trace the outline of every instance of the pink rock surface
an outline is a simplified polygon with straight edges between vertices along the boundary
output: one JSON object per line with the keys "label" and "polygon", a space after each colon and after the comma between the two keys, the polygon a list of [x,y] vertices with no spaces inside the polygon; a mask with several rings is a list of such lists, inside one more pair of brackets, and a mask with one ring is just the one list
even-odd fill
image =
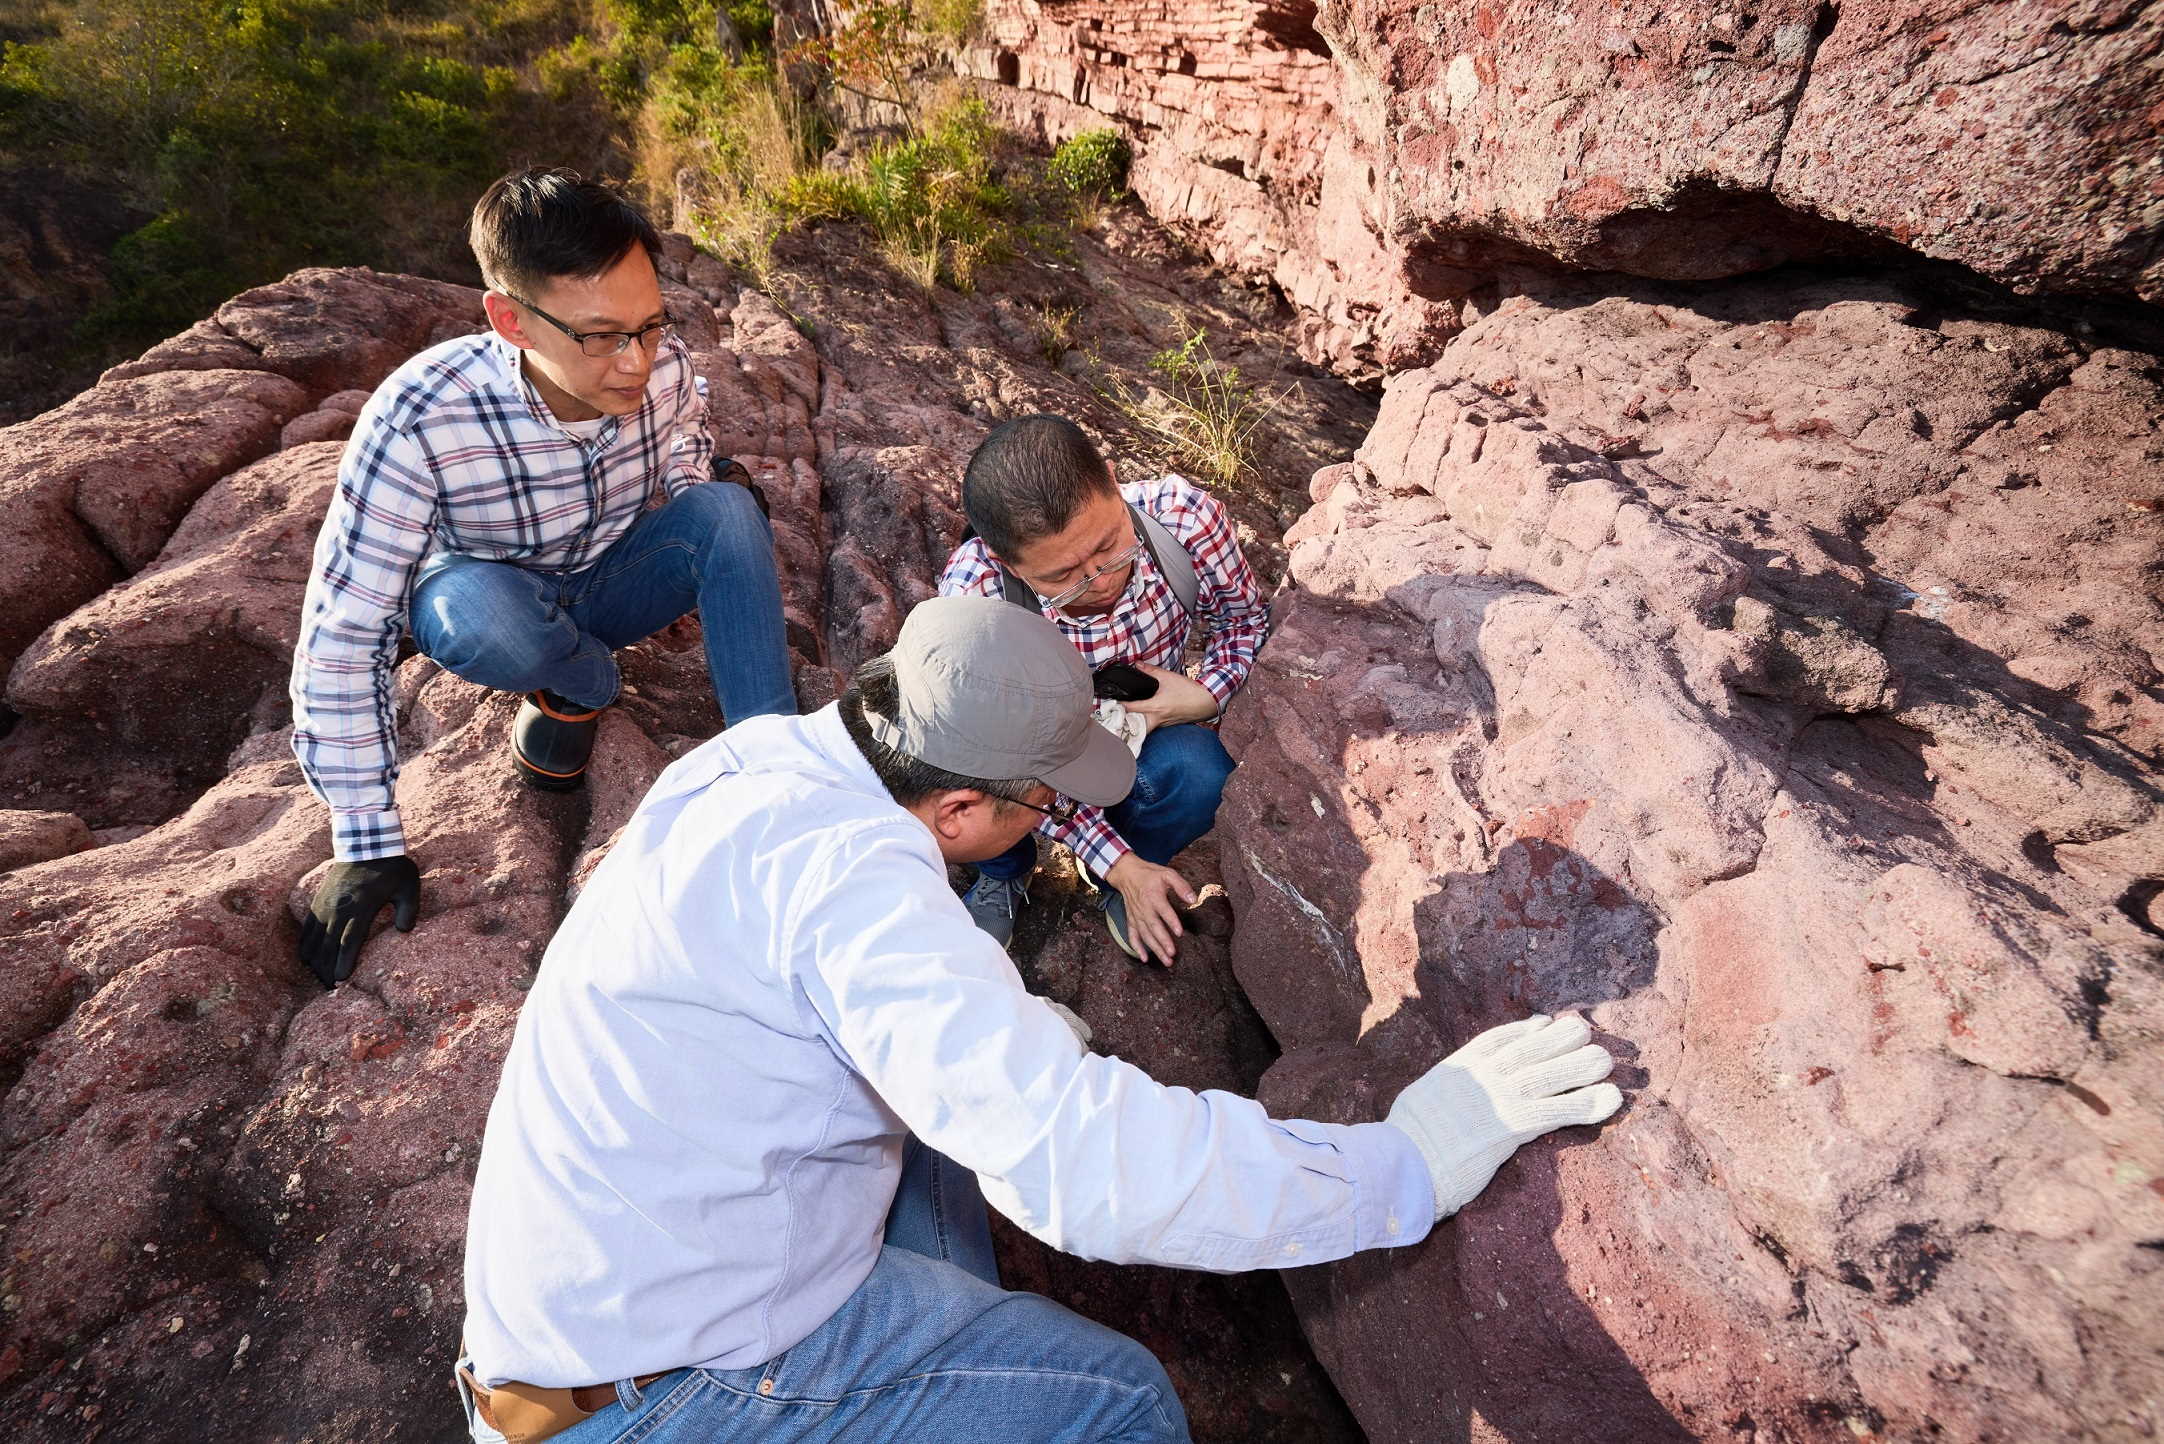
{"label": "pink rock surface", "polygon": [[[1287,1274],[1308,1334],[1372,1440],[1598,1438],[2142,1438],[2157,1422],[2164,1135],[2158,1097],[2160,822],[2157,758],[2132,708],[2095,714],[2034,691],[2009,669],[2033,616],[2076,594],[2119,622],[2074,667],[2087,680],[2148,658],[2133,592],[2160,555],[2158,532],[2120,494],[2151,439],[2141,412],[2085,409],[2154,382],[2128,361],[1985,327],[1903,330],[1890,300],[1791,297],[1778,322],[1668,315],[1644,301],[1506,308],[1451,345],[1438,367],[1396,378],[1359,459],[1315,478],[1320,504],[1296,527],[1276,634],[1226,733],[1241,762],[1221,817],[1239,979],[1286,1053],[1262,1084],[1273,1111],[1353,1120],[1380,1116],[1404,1081],[1480,1029],[1530,1012],[1584,1008],[1620,1056],[1629,1105],[1610,1125],[1530,1144],[1482,1197],[1415,1251]],[[2099,528],[2051,595],[2027,595],[1994,538],[2023,532],[2022,497],[1967,481],[2063,389],[2087,464],[2041,489]],[[1924,561],[1965,586],[2000,585],[2001,605],[1961,610],[1890,582]],[[1949,521],[1935,547],[1879,546],[1878,527],[1924,503]],[[1877,416],[1915,412],[1907,444],[1848,449]],[[1757,367],[1759,393],[1792,415],[1770,422],[1732,378]],[[1612,419],[1637,417],[1632,444],[1593,449]]]}
{"label": "pink rock surface", "polygon": [[91,831],[81,818],[72,813],[13,809],[0,812],[0,874],[88,849],[93,843]]}

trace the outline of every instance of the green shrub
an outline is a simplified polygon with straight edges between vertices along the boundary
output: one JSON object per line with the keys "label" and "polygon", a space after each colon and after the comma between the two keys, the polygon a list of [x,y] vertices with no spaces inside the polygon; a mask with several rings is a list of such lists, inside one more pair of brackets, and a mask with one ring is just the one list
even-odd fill
{"label": "green shrub", "polygon": [[1047,164],[1046,179],[1074,195],[1115,198],[1124,192],[1132,155],[1130,144],[1120,132],[1106,128],[1079,133],[1060,144]]}

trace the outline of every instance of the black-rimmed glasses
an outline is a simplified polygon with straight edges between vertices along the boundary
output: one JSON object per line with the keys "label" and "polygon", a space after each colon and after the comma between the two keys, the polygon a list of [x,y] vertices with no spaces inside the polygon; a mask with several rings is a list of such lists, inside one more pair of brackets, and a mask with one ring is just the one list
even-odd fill
{"label": "black-rimmed glasses", "polygon": [[1054,804],[1048,807],[1016,799],[1006,799],[1018,805],[1040,813],[1057,822],[1064,824],[1073,822],[1078,812],[1078,805],[1064,799],[1056,800]]}
{"label": "black-rimmed glasses", "polygon": [[611,331],[581,332],[528,301],[505,292],[506,296],[552,325],[579,344],[583,355],[596,358],[612,357],[621,354],[635,339],[644,351],[653,352],[674,324],[667,319],[633,332]]}

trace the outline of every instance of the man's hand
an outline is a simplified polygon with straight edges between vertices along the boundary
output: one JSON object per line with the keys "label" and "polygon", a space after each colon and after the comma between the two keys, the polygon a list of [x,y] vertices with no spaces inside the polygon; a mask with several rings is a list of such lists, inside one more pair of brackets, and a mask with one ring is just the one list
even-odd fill
{"label": "man's hand", "polygon": [[1158,681],[1158,690],[1153,696],[1123,704],[1129,712],[1147,717],[1153,727],[1210,720],[1219,715],[1220,707],[1214,694],[1194,680],[1180,673],[1142,663],[1135,663],[1136,668]]}
{"label": "man's hand", "polygon": [[1167,967],[1172,962],[1178,937],[1185,931],[1179,917],[1179,907],[1195,903],[1195,892],[1175,870],[1146,861],[1130,851],[1109,869],[1105,880],[1117,889],[1124,899],[1132,940],[1148,955]]}
{"label": "man's hand", "polygon": [[395,905],[394,924],[400,931],[411,931],[416,919],[420,892],[420,871],[408,855],[333,864],[313,897],[308,915],[302,922],[298,957],[328,990],[348,978],[377,915],[386,904]]}
{"label": "man's hand", "polygon": [[1613,1084],[1600,1083],[1614,1066],[1610,1053],[1590,1040],[1591,1028],[1579,1014],[1558,1018],[1537,1015],[1484,1032],[1407,1086],[1394,1102],[1385,1120],[1408,1134],[1426,1161],[1434,1184],[1438,1222],[1474,1199],[1521,1144],[1555,1128],[1600,1123],[1619,1108],[1622,1095]]}

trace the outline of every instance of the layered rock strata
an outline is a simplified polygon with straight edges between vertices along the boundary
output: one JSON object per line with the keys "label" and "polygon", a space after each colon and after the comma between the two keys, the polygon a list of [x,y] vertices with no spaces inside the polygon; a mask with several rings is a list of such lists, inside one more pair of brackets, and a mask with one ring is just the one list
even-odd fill
{"label": "layered rock strata", "polygon": [[1295,528],[1276,634],[1226,736],[1241,761],[1222,818],[1238,977],[1285,1052],[1261,1090],[1276,1112],[1372,1118],[1423,1065],[1482,1028],[1534,1010],[1585,1009],[1622,1058],[1628,1108],[1609,1126],[1528,1146],[1483,1197],[1416,1251],[1287,1273],[1309,1336],[1373,1440],[2148,1438],[2164,1385],[2164,1100],[2158,1085],[2164,1006],[2164,790],[2159,790],[2157,421],[2164,366],[2007,324],[1932,317],[1892,287],[1824,285],[1519,298],[1466,332],[1436,367],[1395,378],[1359,458],[1316,476],[1317,508]]}
{"label": "layered rock strata", "polygon": [[1109,123],[1137,141],[1136,195],[1225,265],[1277,287],[1303,310],[1302,353],[1355,375],[1426,363],[1498,266],[1528,261],[1656,278],[1726,278],[1792,261],[1861,256],[1949,261],[2018,290],[2164,301],[2164,167],[2155,82],[2164,24],[2153,7],[2107,0],[2048,10],[2008,3],[1966,7],[1839,6],[1814,0],[1706,6],[1412,6],[1397,0],[1222,0],[1207,6],[991,0],[980,31],[953,61],[1005,115],[1052,140]]}

